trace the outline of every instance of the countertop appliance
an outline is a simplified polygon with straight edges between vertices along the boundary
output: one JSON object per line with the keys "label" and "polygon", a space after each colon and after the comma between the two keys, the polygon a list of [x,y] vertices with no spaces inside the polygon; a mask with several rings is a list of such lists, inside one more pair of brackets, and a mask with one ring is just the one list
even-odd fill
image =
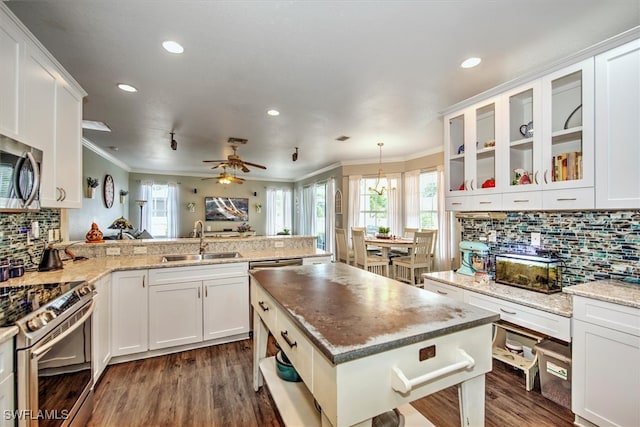
{"label": "countertop appliance", "polygon": [[480,242],[467,241],[463,241],[459,244],[461,255],[461,266],[456,272],[460,274],[473,276],[477,272],[488,272],[490,264],[489,249],[488,245]]}
{"label": "countertop appliance", "polygon": [[19,427],[68,426],[84,426],[92,413],[93,403],[91,390],[93,386],[91,332],[95,287],[84,281],[74,281],[21,286],[0,287],[0,326],[16,325],[20,329],[16,336],[17,414]]}
{"label": "countertop appliance", "polygon": [[501,254],[496,256],[496,269],[495,282],[500,283],[549,294],[562,291],[562,278],[561,273],[562,261],[554,257],[547,257],[538,255],[516,254]]}
{"label": "countertop appliance", "polygon": [[39,194],[41,174],[40,173],[43,155],[42,151],[0,134],[0,212],[17,212],[29,210],[38,210],[40,207]]}

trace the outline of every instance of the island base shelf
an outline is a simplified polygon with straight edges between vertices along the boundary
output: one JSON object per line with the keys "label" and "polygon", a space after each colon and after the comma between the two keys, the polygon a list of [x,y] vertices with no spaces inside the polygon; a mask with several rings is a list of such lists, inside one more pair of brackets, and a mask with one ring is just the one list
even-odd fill
{"label": "island base shelf", "polygon": [[[320,412],[316,409],[313,396],[303,382],[288,382],[279,378],[276,372],[275,356],[261,359],[259,366],[266,385],[285,425],[290,426],[318,427],[322,425]],[[407,403],[397,408],[404,418],[404,427],[436,427],[411,405]]]}

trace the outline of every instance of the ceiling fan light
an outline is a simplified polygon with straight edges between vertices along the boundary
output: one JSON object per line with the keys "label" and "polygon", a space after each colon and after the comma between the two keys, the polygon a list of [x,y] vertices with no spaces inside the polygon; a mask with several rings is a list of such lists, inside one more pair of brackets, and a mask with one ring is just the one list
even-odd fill
{"label": "ceiling fan light", "polygon": [[481,62],[481,58],[477,57],[470,57],[462,62],[460,66],[463,68],[472,68],[480,64]]}
{"label": "ceiling fan light", "polygon": [[163,48],[167,51],[171,53],[178,54],[180,54],[184,52],[184,48],[178,43],[174,41],[170,40],[167,40],[162,43]]}
{"label": "ceiling fan light", "polygon": [[269,116],[273,116],[273,117],[281,115],[279,114],[281,113],[277,110],[274,109],[270,109],[266,111]]}
{"label": "ceiling fan light", "polygon": [[137,88],[131,85],[123,83],[120,83],[116,86],[120,89],[126,92],[134,93],[137,92]]}

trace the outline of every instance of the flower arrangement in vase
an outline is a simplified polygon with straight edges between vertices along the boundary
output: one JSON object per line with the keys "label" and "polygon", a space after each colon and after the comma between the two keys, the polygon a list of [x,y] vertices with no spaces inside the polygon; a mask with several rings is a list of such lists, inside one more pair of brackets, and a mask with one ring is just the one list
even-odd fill
{"label": "flower arrangement in vase", "polygon": [[241,223],[243,224],[238,225],[236,229],[236,230],[240,235],[241,237],[245,237],[249,233],[253,232],[253,230],[250,224],[246,223]]}
{"label": "flower arrangement in vase", "polygon": [[99,178],[87,177],[87,198],[93,199],[95,195],[95,188],[97,188],[100,184],[100,183],[98,179]]}

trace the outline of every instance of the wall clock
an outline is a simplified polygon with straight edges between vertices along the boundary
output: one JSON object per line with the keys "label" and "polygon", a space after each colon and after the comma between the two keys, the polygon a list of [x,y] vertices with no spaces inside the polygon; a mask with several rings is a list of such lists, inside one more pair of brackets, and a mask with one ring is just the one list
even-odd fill
{"label": "wall clock", "polygon": [[111,208],[113,204],[114,200],[114,183],[113,179],[111,175],[107,174],[104,180],[104,185],[103,189],[104,201],[107,208]]}

